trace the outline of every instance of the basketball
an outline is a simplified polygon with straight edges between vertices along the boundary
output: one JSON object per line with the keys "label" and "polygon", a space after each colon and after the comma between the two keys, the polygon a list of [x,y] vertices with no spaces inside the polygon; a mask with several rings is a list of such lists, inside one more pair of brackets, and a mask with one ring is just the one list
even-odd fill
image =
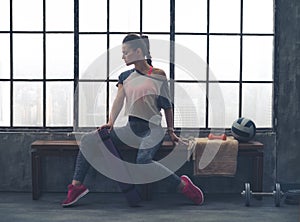
{"label": "basketball", "polygon": [[256,132],[256,128],[255,124],[252,120],[242,117],[240,118],[239,118],[233,122],[231,130],[232,134],[237,140],[242,142],[246,142],[250,140],[255,136]]}

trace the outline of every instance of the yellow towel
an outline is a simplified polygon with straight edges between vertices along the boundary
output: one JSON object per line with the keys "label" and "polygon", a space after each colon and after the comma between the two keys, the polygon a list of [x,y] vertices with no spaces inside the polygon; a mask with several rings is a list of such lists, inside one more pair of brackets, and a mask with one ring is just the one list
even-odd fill
{"label": "yellow towel", "polygon": [[234,176],[236,172],[237,161],[238,147],[238,141],[231,137],[227,137],[227,140],[208,140],[208,138],[195,138],[194,140],[195,146],[193,154],[194,164],[194,175],[199,176]]}

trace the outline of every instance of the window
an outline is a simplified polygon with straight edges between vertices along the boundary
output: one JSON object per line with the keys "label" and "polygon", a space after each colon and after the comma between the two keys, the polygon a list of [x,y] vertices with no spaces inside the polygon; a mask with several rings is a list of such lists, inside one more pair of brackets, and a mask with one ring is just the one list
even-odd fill
{"label": "window", "polygon": [[[230,128],[233,121],[242,115],[254,120],[258,128],[273,128],[273,96],[274,4],[273,0],[194,0],[188,2],[181,0],[160,1],[134,0],[129,2],[113,0],[42,0],[1,0],[0,14],[0,129],[27,129],[33,128],[49,130],[94,127],[106,123],[116,91],[117,76],[123,71],[132,67],[126,67],[121,58],[121,41],[128,32],[139,32],[149,35],[154,66],[164,69],[170,79],[170,87],[174,101],[174,126],[180,128],[206,129],[213,128]],[[116,124],[123,124],[126,120],[122,112]]]}

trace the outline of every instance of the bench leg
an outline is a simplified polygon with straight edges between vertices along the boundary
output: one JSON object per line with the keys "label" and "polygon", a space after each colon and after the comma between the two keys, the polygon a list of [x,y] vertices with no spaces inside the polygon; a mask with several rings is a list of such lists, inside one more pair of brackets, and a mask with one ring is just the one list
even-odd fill
{"label": "bench leg", "polygon": [[253,173],[254,189],[255,191],[262,192],[263,190],[263,156],[261,155],[263,153],[259,153],[261,154],[259,155],[254,158],[254,166]]}
{"label": "bench leg", "polygon": [[146,201],[150,201],[152,198],[152,184],[150,183],[148,184],[143,184],[140,186],[141,190],[141,198]]}
{"label": "bench leg", "polygon": [[31,156],[32,162],[32,199],[34,200],[38,200],[40,196],[40,191],[41,173],[41,164],[40,157],[36,152],[32,152]]}
{"label": "bench leg", "polygon": [[[263,192],[263,153],[259,152],[254,158],[253,164],[253,180],[254,184],[253,191],[256,192]],[[262,200],[262,196],[258,196],[257,198],[258,200]]]}

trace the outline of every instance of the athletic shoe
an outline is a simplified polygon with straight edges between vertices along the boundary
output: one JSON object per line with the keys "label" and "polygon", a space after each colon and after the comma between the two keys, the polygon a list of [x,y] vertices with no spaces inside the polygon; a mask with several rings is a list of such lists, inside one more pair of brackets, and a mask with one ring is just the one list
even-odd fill
{"label": "athletic shoe", "polygon": [[62,206],[65,207],[73,205],[75,203],[81,198],[86,195],[89,191],[83,184],[81,185],[75,186],[71,184],[69,185],[68,186],[68,191],[67,198],[62,202]]}
{"label": "athletic shoe", "polygon": [[185,185],[182,190],[182,192],[185,196],[191,200],[196,204],[199,205],[203,204],[204,200],[204,196],[203,193],[200,188],[199,188],[195,185],[193,183],[188,176],[184,175],[180,178],[184,181]]}

